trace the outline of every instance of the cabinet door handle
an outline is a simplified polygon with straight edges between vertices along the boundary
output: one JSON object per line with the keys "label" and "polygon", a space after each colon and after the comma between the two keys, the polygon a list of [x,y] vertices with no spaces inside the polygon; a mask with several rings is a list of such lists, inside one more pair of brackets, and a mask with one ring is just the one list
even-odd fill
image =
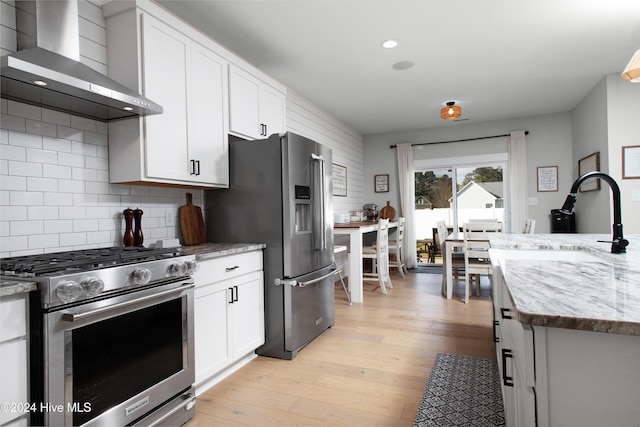
{"label": "cabinet door handle", "polygon": [[200,175],[200,161],[198,160],[195,161],[196,167],[196,171],[195,175]]}
{"label": "cabinet door handle", "polygon": [[506,359],[509,358],[513,358],[512,350],[508,349],[502,349],[502,369],[503,367],[502,374],[503,384],[506,386],[513,387],[514,385],[513,381],[513,377],[507,375]]}
{"label": "cabinet door handle", "polygon": [[233,302],[237,302],[238,300],[239,294],[239,290],[237,284],[235,287],[234,285],[235,292],[235,296],[233,300]]}
{"label": "cabinet door handle", "polygon": [[230,298],[228,302],[231,304],[233,304],[234,300],[234,289],[233,287],[229,287],[228,289],[230,293]]}
{"label": "cabinet door handle", "polygon": [[192,159],[190,161],[190,175],[194,175],[195,173],[195,161],[196,160]]}
{"label": "cabinet door handle", "polygon": [[495,320],[493,322],[493,328],[494,342],[498,343],[499,342],[500,342],[497,332],[497,328],[499,325],[499,321]]}
{"label": "cabinet door handle", "polygon": [[230,272],[235,270],[241,267],[237,265],[232,267],[227,267],[225,268],[225,272]]}
{"label": "cabinet door handle", "polygon": [[514,318],[510,315],[505,313],[511,312],[511,309],[505,308],[500,308],[501,315],[503,319],[511,319]]}

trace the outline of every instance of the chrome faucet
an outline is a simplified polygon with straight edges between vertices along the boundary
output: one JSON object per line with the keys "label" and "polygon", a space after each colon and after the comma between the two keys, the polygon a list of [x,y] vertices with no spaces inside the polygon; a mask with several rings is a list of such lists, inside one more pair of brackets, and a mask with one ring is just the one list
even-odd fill
{"label": "chrome faucet", "polygon": [[591,178],[599,178],[608,183],[612,190],[613,194],[613,205],[614,217],[612,241],[599,241],[601,242],[612,243],[611,250],[612,253],[626,253],[626,248],[629,244],[628,240],[623,238],[623,227],[621,221],[621,199],[619,186],[613,178],[602,172],[594,171],[586,173],[578,178],[573,184],[565,202],[559,212],[567,214],[572,214],[576,200],[577,193],[580,186],[583,182]]}

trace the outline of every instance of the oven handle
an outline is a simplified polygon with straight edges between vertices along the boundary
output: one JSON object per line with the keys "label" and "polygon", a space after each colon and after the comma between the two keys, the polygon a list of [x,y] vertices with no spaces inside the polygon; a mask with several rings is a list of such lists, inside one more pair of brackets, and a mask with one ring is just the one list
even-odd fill
{"label": "oven handle", "polygon": [[88,311],[79,313],[75,313],[67,311],[62,312],[62,320],[72,322],[78,321],[107,312],[120,309],[121,308],[147,301],[175,293],[179,293],[186,289],[196,287],[192,282],[188,286],[182,285],[177,288],[164,291],[116,304],[111,305]]}

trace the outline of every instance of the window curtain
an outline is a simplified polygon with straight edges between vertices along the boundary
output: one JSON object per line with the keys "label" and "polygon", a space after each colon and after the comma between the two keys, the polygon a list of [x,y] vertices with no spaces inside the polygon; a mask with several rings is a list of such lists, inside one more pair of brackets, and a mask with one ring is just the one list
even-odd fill
{"label": "window curtain", "polygon": [[527,165],[525,141],[525,131],[515,131],[510,133],[508,147],[509,190],[511,197],[509,232],[514,233],[523,233],[525,224],[528,217]]}
{"label": "window curtain", "polygon": [[412,145],[408,143],[397,144],[398,178],[400,193],[401,212],[405,220],[405,230],[403,247],[404,260],[407,268],[415,268],[417,256],[414,222],[415,186]]}

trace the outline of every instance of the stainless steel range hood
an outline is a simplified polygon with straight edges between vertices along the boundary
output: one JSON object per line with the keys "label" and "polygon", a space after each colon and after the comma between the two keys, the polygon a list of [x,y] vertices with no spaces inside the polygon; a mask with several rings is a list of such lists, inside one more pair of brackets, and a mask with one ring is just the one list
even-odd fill
{"label": "stainless steel range hood", "polygon": [[52,0],[24,1],[16,0],[17,52],[2,57],[0,61],[2,78],[2,97],[9,99],[103,121],[107,121],[129,117],[162,113],[162,107],[120,84],[112,80],[80,62],[79,45],[79,24],[77,0],[50,1]]}

